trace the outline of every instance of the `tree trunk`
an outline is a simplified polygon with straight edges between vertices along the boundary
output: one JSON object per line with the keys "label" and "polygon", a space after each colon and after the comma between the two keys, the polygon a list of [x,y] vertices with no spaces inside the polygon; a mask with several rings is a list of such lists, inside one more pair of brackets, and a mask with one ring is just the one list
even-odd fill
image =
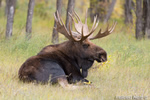
{"label": "tree trunk", "polygon": [[[53,28],[52,39],[52,43],[54,44],[58,43],[59,39],[59,36],[57,30]],[[56,5],[58,13],[61,14],[62,4],[62,0],[57,0],[57,4]],[[56,27],[56,22],[54,22],[54,27]]]}
{"label": "tree trunk", "polygon": [[142,0],[136,0],[136,39],[138,39],[138,40],[143,38],[142,27]]}
{"label": "tree trunk", "polygon": [[14,15],[15,7],[14,6],[16,2],[16,0],[8,0],[7,5],[8,6],[7,19],[6,32],[6,39],[8,39],[12,36],[13,26]]}
{"label": "tree trunk", "polygon": [[2,0],[0,0],[0,8],[2,4]]}
{"label": "tree trunk", "polygon": [[95,2],[91,0],[90,1],[90,8],[89,9],[91,22],[93,22],[94,18],[94,16],[95,16],[93,12],[95,4]]}
{"label": "tree trunk", "polygon": [[104,21],[105,16],[106,18],[108,4],[108,0],[90,0],[90,16],[92,23],[94,19],[94,15],[95,17],[97,14],[98,18],[99,19],[101,20],[99,21]]}
{"label": "tree trunk", "polygon": [[132,23],[133,23],[132,18],[132,11],[131,13],[132,7],[132,0],[125,0],[125,6],[124,4],[125,12],[125,24]]}
{"label": "tree trunk", "polygon": [[30,39],[31,38],[32,26],[32,19],[34,10],[35,0],[30,0],[28,6],[28,12],[27,16],[26,29],[26,35],[27,39]]}
{"label": "tree trunk", "polygon": [[104,18],[104,23],[108,23],[107,22],[109,19],[114,9],[116,2],[116,0],[112,0],[112,2],[111,3],[108,11],[105,19]]}
{"label": "tree trunk", "polygon": [[49,0],[45,0],[45,3],[48,4]]}
{"label": "tree trunk", "polygon": [[147,12],[148,14],[147,9],[148,11],[147,7],[148,9],[147,4],[147,0],[143,0],[143,13],[142,18],[143,24],[142,31],[144,36],[146,35],[145,31],[146,33],[147,21]]}
{"label": "tree trunk", "polygon": [[148,0],[147,1],[147,19],[146,23],[147,21],[146,34],[147,38],[150,39],[150,1]]}
{"label": "tree trunk", "polygon": [[[5,5],[6,3],[5,8],[5,16],[7,16],[8,12],[8,4],[9,0],[5,0]],[[14,5],[14,14],[15,12],[15,11],[17,0],[15,0]]]}
{"label": "tree trunk", "polygon": [[66,27],[69,31],[69,21],[72,29],[72,21],[69,16],[68,11],[71,15],[72,13],[73,8],[74,9],[75,4],[75,0],[68,0],[67,12],[66,17]]}

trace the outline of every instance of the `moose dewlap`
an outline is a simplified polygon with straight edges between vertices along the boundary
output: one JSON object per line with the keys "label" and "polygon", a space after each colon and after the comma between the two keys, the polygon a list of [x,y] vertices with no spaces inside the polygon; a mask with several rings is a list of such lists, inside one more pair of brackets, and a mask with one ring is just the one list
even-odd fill
{"label": "moose dewlap", "polygon": [[[60,44],[53,45],[49,45],[45,47],[36,55],[26,60],[22,65],[19,71],[19,79],[24,81],[25,82],[30,82],[34,81],[44,83],[50,82],[53,83],[58,83],[63,87],[70,86],[71,83],[79,82],[85,82],[89,81],[84,78],[86,78],[88,74],[88,70],[93,64],[95,60],[98,62],[103,62],[107,60],[107,54],[105,50],[100,47],[93,44],[90,40],[101,38],[106,36],[110,34],[114,29],[116,25],[116,23],[113,24],[112,28],[108,29],[108,26],[105,32],[101,32],[101,28],[99,31],[97,35],[93,37],[91,37],[92,34],[96,29],[98,25],[97,17],[94,17],[94,20],[92,28],[89,32],[87,22],[87,16],[85,19],[85,23],[82,23],[81,20],[75,11],[73,11],[73,15],[69,14],[71,18],[71,19],[74,23],[75,28],[76,32],[72,31],[70,27],[68,31],[64,24],[60,16],[59,15],[58,10],[54,15],[57,26],[55,29],[62,34],[69,40]],[[83,71],[81,73],[80,69],[81,70]]]}

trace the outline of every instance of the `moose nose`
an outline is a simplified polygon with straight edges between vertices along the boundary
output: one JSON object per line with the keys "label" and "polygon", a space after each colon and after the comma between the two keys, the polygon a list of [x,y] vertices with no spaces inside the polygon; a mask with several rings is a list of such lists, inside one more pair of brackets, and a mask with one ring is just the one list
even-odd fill
{"label": "moose nose", "polygon": [[107,56],[104,54],[99,54],[99,58],[101,62],[103,62],[107,61]]}

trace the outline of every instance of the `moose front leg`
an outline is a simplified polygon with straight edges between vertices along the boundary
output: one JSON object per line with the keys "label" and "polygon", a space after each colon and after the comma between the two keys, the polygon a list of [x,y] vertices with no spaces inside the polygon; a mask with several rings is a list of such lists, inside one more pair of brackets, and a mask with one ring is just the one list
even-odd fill
{"label": "moose front leg", "polygon": [[88,69],[91,68],[94,62],[95,61],[89,61],[85,59],[85,60],[82,61],[82,66],[81,64],[82,68],[81,66],[82,71],[82,75],[85,79],[88,75]]}
{"label": "moose front leg", "polygon": [[83,70],[82,68],[82,75],[85,79],[86,78],[88,74],[88,70]]}

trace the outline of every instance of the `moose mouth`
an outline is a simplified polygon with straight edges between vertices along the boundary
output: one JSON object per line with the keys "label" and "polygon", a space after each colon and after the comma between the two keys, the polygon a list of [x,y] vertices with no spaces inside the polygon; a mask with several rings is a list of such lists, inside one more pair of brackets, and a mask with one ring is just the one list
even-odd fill
{"label": "moose mouth", "polygon": [[108,60],[102,57],[100,58],[96,58],[95,60],[100,63],[100,62],[104,62]]}
{"label": "moose mouth", "polygon": [[90,62],[94,62],[94,60],[95,60],[100,63],[100,62],[104,62],[107,61],[107,58],[101,57],[100,58],[96,57],[95,58],[91,59],[93,58],[87,60]]}

